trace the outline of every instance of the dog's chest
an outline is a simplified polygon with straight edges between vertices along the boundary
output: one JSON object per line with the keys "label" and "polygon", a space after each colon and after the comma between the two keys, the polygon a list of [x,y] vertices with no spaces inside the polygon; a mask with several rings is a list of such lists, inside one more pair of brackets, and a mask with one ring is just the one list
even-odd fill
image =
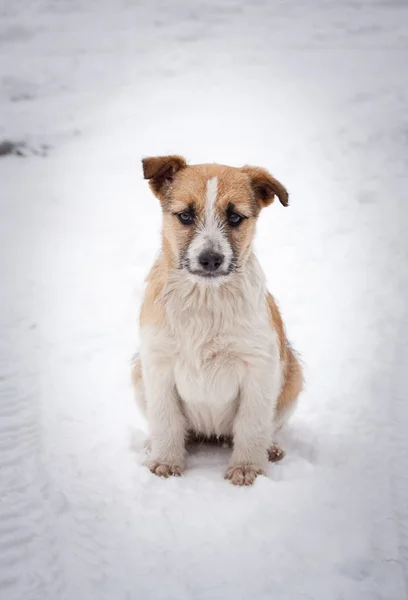
{"label": "dog's chest", "polygon": [[211,290],[204,293],[198,289],[183,296],[187,298],[185,305],[180,299],[183,293],[173,293],[168,297],[167,316],[169,326],[174,343],[173,350],[175,384],[190,427],[207,434],[226,434],[231,433],[233,418],[238,405],[240,391],[244,379],[248,374],[248,364],[256,362],[258,354],[264,355],[270,342],[271,331],[269,325],[263,288],[242,285],[244,289],[234,292]]}
{"label": "dog's chest", "polygon": [[239,314],[232,320],[225,319],[217,320],[216,316],[203,313],[199,313],[192,318],[184,320],[180,317],[176,338],[177,350],[175,354],[174,372],[176,387],[190,428],[208,435],[231,434],[233,421],[238,405],[241,385],[248,372],[248,363],[256,361],[256,353],[260,347],[268,345],[268,328],[267,318],[250,319]]}
{"label": "dog's chest", "polygon": [[181,401],[183,410],[188,420],[189,428],[207,435],[231,434],[233,417],[236,410],[238,400],[240,384],[245,366],[239,356],[233,340],[221,335],[194,347],[192,340],[182,346],[175,363],[175,382]]}
{"label": "dog's chest", "polygon": [[233,338],[225,336],[217,336],[212,339],[198,341],[197,346],[194,342],[194,335],[189,340],[185,339],[179,346],[179,350],[175,365],[175,376],[177,388],[182,399],[189,404],[209,403],[214,404],[226,404],[237,396],[239,383],[244,365],[240,357],[236,342]]}

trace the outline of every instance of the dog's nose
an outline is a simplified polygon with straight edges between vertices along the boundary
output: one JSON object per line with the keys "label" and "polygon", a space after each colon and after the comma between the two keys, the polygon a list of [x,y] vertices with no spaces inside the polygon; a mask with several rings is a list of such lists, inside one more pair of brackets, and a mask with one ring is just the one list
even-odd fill
{"label": "dog's nose", "polygon": [[200,254],[199,259],[199,263],[203,269],[209,272],[213,272],[217,270],[221,265],[224,259],[223,255],[219,253],[215,252],[211,250],[205,250]]}

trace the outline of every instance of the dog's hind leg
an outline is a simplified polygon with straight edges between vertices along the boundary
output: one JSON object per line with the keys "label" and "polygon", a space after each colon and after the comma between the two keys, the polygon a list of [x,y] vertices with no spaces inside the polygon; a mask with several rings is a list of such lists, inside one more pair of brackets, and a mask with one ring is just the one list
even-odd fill
{"label": "dog's hind leg", "polygon": [[303,388],[303,379],[301,365],[296,357],[290,347],[288,347],[284,384],[280,395],[278,399],[272,437],[272,442],[268,452],[270,462],[279,462],[286,454],[275,441],[275,436],[286,424],[296,409],[297,399]]}

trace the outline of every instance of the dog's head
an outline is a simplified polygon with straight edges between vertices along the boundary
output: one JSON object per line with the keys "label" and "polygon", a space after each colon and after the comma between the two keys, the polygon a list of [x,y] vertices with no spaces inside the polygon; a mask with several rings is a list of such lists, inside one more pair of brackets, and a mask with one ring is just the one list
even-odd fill
{"label": "dog's head", "polygon": [[172,263],[179,268],[184,269],[194,278],[202,282],[219,282],[242,265],[249,253],[255,230],[255,224],[261,209],[271,204],[276,195],[284,207],[288,205],[288,193],[283,185],[262,168],[249,166],[237,168],[214,164],[188,165],[183,157],[173,156],[144,158],[143,163],[144,178],[149,180],[151,189],[160,200],[163,211],[163,237],[164,251],[171,254]]}

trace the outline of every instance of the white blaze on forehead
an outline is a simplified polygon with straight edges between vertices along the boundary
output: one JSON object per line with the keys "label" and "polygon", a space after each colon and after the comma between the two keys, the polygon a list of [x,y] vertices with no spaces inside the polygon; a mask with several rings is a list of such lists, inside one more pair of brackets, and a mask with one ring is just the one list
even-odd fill
{"label": "white blaze on forehead", "polygon": [[209,222],[213,219],[215,215],[215,211],[214,209],[217,197],[218,191],[218,177],[214,177],[207,180],[206,195],[206,221]]}
{"label": "white blaze on forehead", "polygon": [[200,270],[199,258],[201,253],[206,250],[212,250],[220,253],[223,258],[223,266],[221,271],[227,272],[229,268],[233,255],[232,249],[225,233],[222,222],[218,217],[216,211],[216,203],[218,192],[218,177],[209,178],[206,185],[206,198],[204,215],[197,229],[194,237],[188,248],[187,255],[190,267],[194,271]]}

